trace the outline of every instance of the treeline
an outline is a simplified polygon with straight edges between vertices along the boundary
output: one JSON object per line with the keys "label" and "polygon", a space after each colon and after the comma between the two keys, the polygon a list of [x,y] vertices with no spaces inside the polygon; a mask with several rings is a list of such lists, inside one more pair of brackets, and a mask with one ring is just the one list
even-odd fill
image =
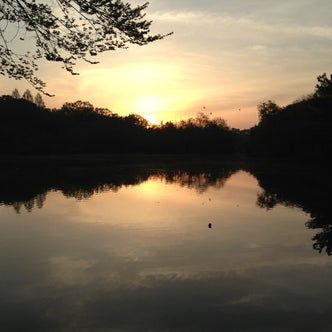
{"label": "treeline", "polygon": [[147,120],[141,116],[136,114],[125,116],[120,116],[105,109],[95,108],[88,102],[79,101],[72,103],[65,103],[61,109],[49,109],[38,106],[34,103],[22,98],[14,98],[10,96],[1,96],[0,101],[0,148],[3,153],[36,153],[40,154],[75,153],[213,153],[229,154],[233,153],[237,136],[235,132],[229,128],[222,119],[209,119],[205,114],[200,114],[195,118],[175,124],[170,122],[159,126],[149,126]]}
{"label": "treeline", "polygon": [[250,130],[250,136],[246,146],[247,151],[257,155],[285,157],[292,156],[302,156],[328,158],[332,150],[332,97],[317,98],[313,97],[306,100],[300,101],[287,106],[272,116],[264,120],[258,125]]}
{"label": "treeline", "polygon": [[77,101],[73,103],[66,103],[59,109],[47,109],[40,97],[34,99],[20,98],[18,94],[0,97],[0,148],[2,153],[30,154],[115,153],[151,153],[214,154],[229,155],[241,153],[256,156],[329,158],[332,146],[332,79],[323,74],[319,78],[313,94],[284,107],[280,107],[272,101],[263,102],[258,106],[259,124],[247,130],[230,129],[222,118],[212,118],[201,112],[197,117],[175,123],[169,122],[156,126],[150,126],[146,119],[136,114],[120,116],[106,109],[96,108],[87,101]]}
{"label": "treeline", "polygon": [[325,73],[317,77],[318,82],[314,93],[282,108],[270,100],[258,105],[259,119],[260,120],[258,125],[250,129],[250,134],[246,143],[246,151],[257,155],[285,157],[294,156],[304,156],[322,158],[328,159],[332,149],[332,74],[329,79]]}

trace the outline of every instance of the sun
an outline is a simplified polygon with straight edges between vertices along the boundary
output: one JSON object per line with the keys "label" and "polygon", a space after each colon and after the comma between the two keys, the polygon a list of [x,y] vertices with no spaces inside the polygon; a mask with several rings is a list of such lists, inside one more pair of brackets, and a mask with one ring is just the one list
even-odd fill
{"label": "sun", "polygon": [[162,121],[159,118],[160,113],[164,110],[165,110],[166,103],[165,98],[161,97],[162,96],[150,95],[146,95],[138,98],[135,106],[139,114],[143,116],[150,124],[158,124]]}
{"label": "sun", "polygon": [[144,118],[148,121],[149,125],[156,125],[160,124],[161,120],[160,122],[154,115],[150,114],[148,115],[143,115]]}

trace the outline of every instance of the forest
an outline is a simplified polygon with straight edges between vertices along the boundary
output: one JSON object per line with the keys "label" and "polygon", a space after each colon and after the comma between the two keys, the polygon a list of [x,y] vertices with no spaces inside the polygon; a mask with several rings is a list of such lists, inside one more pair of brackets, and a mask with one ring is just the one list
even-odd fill
{"label": "forest", "polygon": [[257,106],[259,121],[254,127],[244,130],[230,128],[222,118],[212,118],[201,112],[196,117],[174,123],[170,122],[150,126],[146,119],[136,113],[122,116],[103,108],[96,108],[87,101],[79,101],[64,104],[60,109],[50,109],[46,107],[39,92],[34,98],[28,89],[21,97],[16,88],[11,95],[0,96],[0,146],[2,154],[36,154],[43,155],[66,154],[100,154],[123,153],[166,154],[200,154],[261,156],[267,157],[328,159],[332,146],[332,74],[329,79],[325,73],[317,77],[318,82],[313,93],[284,107],[279,106],[271,100],[262,103]]}

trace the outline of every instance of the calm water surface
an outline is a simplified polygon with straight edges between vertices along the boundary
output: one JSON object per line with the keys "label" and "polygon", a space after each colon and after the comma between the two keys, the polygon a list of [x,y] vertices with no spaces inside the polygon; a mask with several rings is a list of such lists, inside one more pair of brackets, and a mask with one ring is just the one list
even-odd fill
{"label": "calm water surface", "polygon": [[[181,171],[168,173],[154,172],[129,183],[106,183],[83,189],[72,184],[68,188],[53,186],[15,199],[12,194],[2,198],[0,208],[0,331],[255,331],[332,331],[332,279],[331,258],[328,254],[328,241],[317,237],[328,232],[328,224],[310,228],[319,218],[313,219],[313,211],[301,205],[301,194],[285,196],[293,189],[271,191],[260,184],[263,180],[242,169],[237,169],[220,176],[205,172],[188,173]],[[322,251],[313,247],[315,235]]]}

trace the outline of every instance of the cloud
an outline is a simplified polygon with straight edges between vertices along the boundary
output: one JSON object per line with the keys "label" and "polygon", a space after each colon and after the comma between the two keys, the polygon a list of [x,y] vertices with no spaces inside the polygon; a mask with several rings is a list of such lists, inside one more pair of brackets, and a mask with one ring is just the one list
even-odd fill
{"label": "cloud", "polygon": [[199,27],[201,29],[208,27],[212,27],[217,28],[223,26],[229,26],[254,30],[258,30],[262,33],[270,33],[276,32],[284,35],[311,36],[332,39],[332,27],[324,25],[321,26],[317,25],[310,25],[298,23],[284,22],[281,20],[283,19],[270,21],[269,19],[263,20],[260,18],[256,18],[253,16],[239,16],[223,15],[216,13],[197,11],[170,11],[166,12],[155,12],[151,15],[153,20],[165,23],[188,24]]}

